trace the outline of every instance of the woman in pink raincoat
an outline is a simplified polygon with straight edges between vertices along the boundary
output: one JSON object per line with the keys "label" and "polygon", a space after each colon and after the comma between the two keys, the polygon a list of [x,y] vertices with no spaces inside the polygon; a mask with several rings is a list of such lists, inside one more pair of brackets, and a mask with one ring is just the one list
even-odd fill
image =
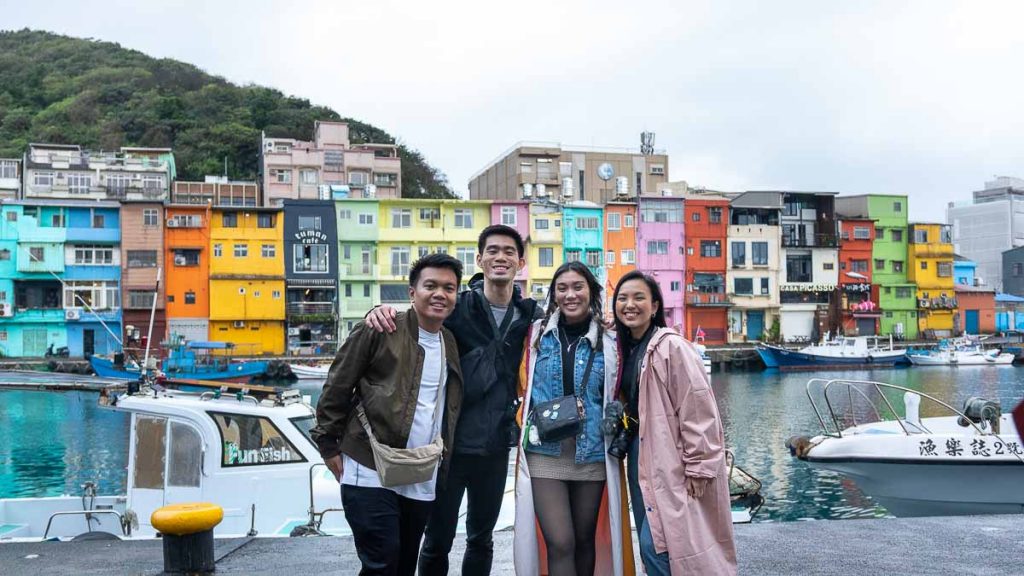
{"label": "woman in pink raincoat", "polygon": [[657,282],[637,270],[624,276],[617,285],[613,299],[616,329],[623,364],[617,397],[622,400],[626,414],[627,439],[632,438],[627,455],[630,496],[639,537],[642,559],[648,575],[736,574],[736,565],[723,432],[714,396],[696,348],[675,331],[665,327],[662,295]]}

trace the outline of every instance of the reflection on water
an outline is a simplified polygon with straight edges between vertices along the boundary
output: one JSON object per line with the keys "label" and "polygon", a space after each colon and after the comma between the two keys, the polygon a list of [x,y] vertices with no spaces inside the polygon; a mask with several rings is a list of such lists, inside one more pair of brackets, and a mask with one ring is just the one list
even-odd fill
{"label": "reflection on water", "polygon": [[[713,380],[728,443],[736,455],[736,462],[762,481],[766,502],[757,519],[777,521],[808,519],[875,517],[887,514],[849,480],[832,472],[814,470],[790,456],[783,442],[792,435],[815,435],[821,428],[806,396],[805,383],[814,376],[863,380],[877,379],[930,394],[958,408],[969,395],[1001,400],[1006,412],[1024,397],[1024,369],[980,366],[951,369],[940,367],[819,374],[779,372],[715,374]],[[0,392],[3,409],[0,413],[0,498],[78,494],[84,480],[98,480],[101,494],[123,493],[127,452],[127,416],[96,407],[94,393]],[[322,384],[304,380],[293,386],[317,400]],[[903,412],[902,394],[886,392],[895,409]],[[923,401],[921,416],[938,415],[937,407]],[[869,413],[863,399],[853,402],[859,417]],[[867,390],[868,396],[877,401],[877,391]],[[832,398],[837,407],[842,403]]]}

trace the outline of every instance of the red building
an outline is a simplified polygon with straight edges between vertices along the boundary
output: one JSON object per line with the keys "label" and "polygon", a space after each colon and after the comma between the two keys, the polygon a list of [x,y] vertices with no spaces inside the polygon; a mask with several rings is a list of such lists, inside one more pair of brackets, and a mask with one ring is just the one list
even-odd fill
{"label": "red building", "polygon": [[729,200],[720,196],[689,194],[684,199],[684,244],[686,253],[685,336],[693,340],[702,331],[706,344],[725,344],[727,339],[728,309],[731,305],[726,294],[726,241],[729,218]]}
{"label": "red building", "polygon": [[840,233],[839,260],[840,264],[838,289],[840,296],[837,300],[839,304],[839,328],[844,335],[874,335],[878,333],[878,322],[882,312],[878,305],[877,287],[872,287],[872,258],[875,229],[873,220],[851,218],[840,221]]}

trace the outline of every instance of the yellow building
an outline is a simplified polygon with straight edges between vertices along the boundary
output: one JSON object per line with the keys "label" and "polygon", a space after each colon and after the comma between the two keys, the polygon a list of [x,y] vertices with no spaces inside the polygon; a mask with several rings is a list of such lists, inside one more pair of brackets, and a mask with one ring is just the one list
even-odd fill
{"label": "yellow building", "polygon": [[916,284],[917,289],[919,329],[924,337],[944,337],[953,335],[956,304],[954,286],[953,261],[953,249],[949,225],[934,223],[913,223],[909,225],[907,273],[908,281]]}
{"label": "yellow building", "polygon": [[234,209],[213,208],[210,235],[210,340],[232,342],[238,345],[237,353],[282,354],[285,349],[285,276],[283,246],[283,215],[280,208],[261,208],[250,207]]}
{"label": "yellow building", "polygon": [[535,203],[530,205],[529,230],[529,241],[527,253],[528,269],[528,282],[529,295],[541,301],[545,299],[555,271],[563,262],[563,249],[562,214],[561,207],[556,204]]}

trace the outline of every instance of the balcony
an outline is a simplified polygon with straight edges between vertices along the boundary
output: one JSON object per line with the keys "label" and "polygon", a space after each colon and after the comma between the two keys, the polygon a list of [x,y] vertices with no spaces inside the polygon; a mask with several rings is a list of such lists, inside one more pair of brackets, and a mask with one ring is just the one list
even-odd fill
{"label": "balcony", "polygon": [[66,241],[70,243],[72,242],[91,243],[116,243],[120,242],[120,228],[94,228],[70,227],[66,229]]}
{"label": "balcony", "polygon": [[816,234],[809,236],[782,235],[782,246],[788,248],[833,248],[838,247],[838,237],[833,234]]}
{"label": "balcony", "polygon": [[728,307],[733,305],[729,295],[725,293],[712,293],[692,291],[687,291],[685,297],[685,303],[687,306],[702,307]]}
{"label": "balcony", "polygon": [[289,317],[299,315],[333,315],[335,311],[333,302],[293,302],[286,305],[286,313]]}
{"label": "balcony", "polygon": [[370,279],[376,278],[378,273],[378,267],[376,264],[372,265],[351,264],[343,263],[339,265],[339,280]]}

